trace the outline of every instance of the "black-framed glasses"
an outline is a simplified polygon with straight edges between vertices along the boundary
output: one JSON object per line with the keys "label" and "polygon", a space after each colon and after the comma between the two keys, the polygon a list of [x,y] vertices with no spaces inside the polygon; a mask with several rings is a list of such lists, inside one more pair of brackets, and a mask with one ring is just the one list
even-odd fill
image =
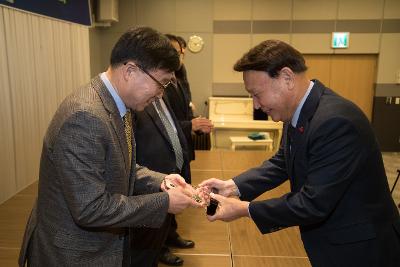
{"label": "black-framed glasses", "polygon": [[160,89],[165,90],[172,82],[171,80],[167,82],[164,84],[163,84],[157,79],[146,70],[140,66],[141,65],[136,64],[137,67],[146,74],[154,81],[159,85]]}

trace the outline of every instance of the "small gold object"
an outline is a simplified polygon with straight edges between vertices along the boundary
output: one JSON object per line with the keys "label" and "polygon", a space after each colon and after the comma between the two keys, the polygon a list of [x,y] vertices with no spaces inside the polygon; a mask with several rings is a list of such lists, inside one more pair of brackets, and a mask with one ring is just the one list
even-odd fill
{"label": "small gold object", "polygon": [[201,197],[199,195],[195,194],[191,197],[198,203],[201,203],[203,201]]}

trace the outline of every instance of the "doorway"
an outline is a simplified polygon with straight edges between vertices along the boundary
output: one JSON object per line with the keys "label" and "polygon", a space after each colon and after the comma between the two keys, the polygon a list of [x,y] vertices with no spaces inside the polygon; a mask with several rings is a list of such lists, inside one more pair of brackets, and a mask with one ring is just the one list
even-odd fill
{"label": "doorway", "polygon": [[376,81],[376,77],[377,55],[373,54],[367,54],[355,55],[304,55],[308,69],[308,78],[320,80],[324,85],[330,88],[340,95],[350,100],[360,107],[360,108],[371,122],[372,112],[374,92],[374,85]]}

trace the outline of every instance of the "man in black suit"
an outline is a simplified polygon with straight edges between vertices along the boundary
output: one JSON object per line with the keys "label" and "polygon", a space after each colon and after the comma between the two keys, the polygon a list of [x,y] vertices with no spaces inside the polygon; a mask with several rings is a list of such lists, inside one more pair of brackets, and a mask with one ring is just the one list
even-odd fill
{"label": "man in black suit", "polygon": [[[166,99],[161,98],[156,100],[142,111],[136,112],[135,127],[135,131],[137,163],[159,172],[176,173],[184,177],[187,183],[191,182],[190,164],[188,146],[182,130]],[[183,259],[171,253],[168,248],[164,246],[165,241],[171,228],[171,222],[175,215],[169,214],[166,219],[161,228],[157,229],[145,228],[133,228],[131,231],[133,261],[131,266],[152,267],[157,267],[159,258],[164,263],[169,265],[178,266],[183,264]],[[193,242],[184,239],[183,242]]]}
{"label": "man in black suit", "polygon": [[[218,188],[221,195],[210,194],[221,203],[216,214],[207,218],[212,221],[217,220],[230,221],[240,217],[250,217],[263,234],[268,233],[292,226],[299,226],[305,249],[313,266],[400,266],[400,224],[399,213],[390,195],[380,150],[367,118],[356,105],[333,92],[317,80],[309,80],[306,76],[306,66],[303,56],[296,50],[284,42],[273,40],[267,40],[250,50],[235,64],[234,69],[243,73],[246,90],[252,95],[255,108],[260,108],[276,121],[284,121],[284,134],[279,151],[271,158],[258,167],[251,169],[228,181],[210,179],[201,184]],[[259,201],[252,201],[263,193],[281,184],[290,179],[291,191],[281,197]],[[226,197],[234,195],[239,196],[241,200]]]}
{"label": "man in black suit", "polygon": [[166,89],[165,94],[171,105],[172,110],[176,116],[187,140],[189,152],[190,160],[195,160],[194,146],[192,138],[192,132],[196,132],[198,134],[209,134],[213,127],[212,122],[206,118],[202,117],[194,117],[193,112],[194,106],[192,102],[190,87],[187,77],[186,69],[183,63],[184,57],[184,48],[182,47],[178,37],[170,34],[166,34],[167,37],[180,56],[181,64],[179,69],[175,73],[176,80]]}
{"label": "man in black suit", "polygon": [[[187,150],[189,158],[189,162],[195,158],[194,150],[194,146],[192,138],[192,132],[209,133],[213,127],[211,121],[205,118],[200,117],[194,118],[193,114],[190,89],[186,74],[185,68],[183,64],[184,54],[184,50],[176,36],[167,33],[166,36],[172,45],[176,50],[180,57],[180,65],[179,70],[175,72],[176,79],[174,79],[172,84],[165,90],[165,98],[169,103],[169,109],[176,117],[177,123],[182,130],[187,146]],[[194,247],[194,242],[190,240],[186,240],[181,238],[177,231],[178,226],[174,215],[171,220],[171,224],[165,244],[171,247],[188,248]],[[169,248],[165,247],[160,258],[163,263],[172,262],[174,258],[178,258],[169,252]]]}

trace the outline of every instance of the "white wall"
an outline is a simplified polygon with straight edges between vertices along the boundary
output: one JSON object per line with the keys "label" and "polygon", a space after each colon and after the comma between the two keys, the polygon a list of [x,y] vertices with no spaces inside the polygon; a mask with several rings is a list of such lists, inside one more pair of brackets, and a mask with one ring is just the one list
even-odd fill
{"label": "white wall", "polygon": [[0,6],[0,148],[0,204],[38,179],[38,174],[42,140],[50,120],[57,107],[64,97],[79,86],[89,81],[90,77],[89,44],[88,28],[80,25],[64,22]]}

